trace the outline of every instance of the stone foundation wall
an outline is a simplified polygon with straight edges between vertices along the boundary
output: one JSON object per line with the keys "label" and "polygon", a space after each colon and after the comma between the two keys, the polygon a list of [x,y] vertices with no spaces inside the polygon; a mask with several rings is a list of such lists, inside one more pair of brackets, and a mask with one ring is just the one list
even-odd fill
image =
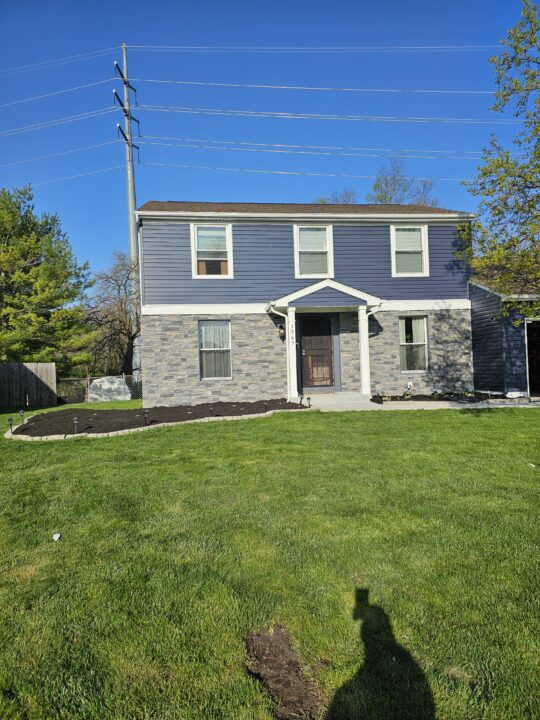
{"label": "stone foundation wall", "polygon": [[231,320],[232,347],[231,351],[232,379],[200,379],[198,320],[217,319],[214,315],[176,315],[142,316],[141,350],[144,377],[143,388],[143,403],[148,407],[163,405],[167,406],[224,401],[250,401],[287,398],[287,371],[285,343],[279,338],[277,326],[282,322],[281,318],[263,314],[259,315],[220,315],[219,319]]}

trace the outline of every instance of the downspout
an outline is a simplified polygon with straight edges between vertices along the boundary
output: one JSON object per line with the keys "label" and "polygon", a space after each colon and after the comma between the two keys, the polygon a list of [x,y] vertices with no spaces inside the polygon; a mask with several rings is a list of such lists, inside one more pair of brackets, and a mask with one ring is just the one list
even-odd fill
{"label": "downspout", "polygon": [[[360,307],[358,313],[359,328],[358,329],[360,347],[359,350],[360,357],[361,387],[361,392],[366,394],[366,385],[368,390],[369,395],[371,395],[371,368],[369,334],[369,317],[375,314],[381,308],[381,302],[371,310],[362,315]],[[361,337],[365,332],[365,338]]]}
{"label": "downspout", "polygon": [[370,312],[366,313],[366,317],[368,318],[376,313],[381,309],[382,303],[379,303],[378,305],[373,308]]}
{"label": "downspout", "polygon": [[287,399],[290,400],[291,398],[290,378],[289,363],[289,353],[288,330],[288,316],[275,308],[275,304],[269,303],[265,308],[266,312],[270,314],[275,314],[284,318],[285,322],[285,328],[286,336],[285,340],[286,346],[286,359],[287,381]]}

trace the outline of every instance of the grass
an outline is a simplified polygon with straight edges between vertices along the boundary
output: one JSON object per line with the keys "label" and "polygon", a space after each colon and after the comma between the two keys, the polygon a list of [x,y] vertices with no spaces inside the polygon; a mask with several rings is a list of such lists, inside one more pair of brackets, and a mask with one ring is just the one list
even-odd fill
{"label": "grass", "polygon": [[[355,587],[369,588],[371,601],[387,615],[397,642],[409,652],[430,687],[439,720],[521,720],[539,717],[538,519],[539,502],[540,414],[534,409],[277,415],[259,420],[188,425],[108,439],[41,443],[0,441],[0,717],[33,719],[198,719],[270,720],[269,702],[258,683],[245,672],[245,637],[250,631],[281,622],[288,627],[308,673],[316,678],[326,705],[331,703],[368,662],[353,613]],[[389,720],[383,694],[365,720]],[[61,542],[52,542],[53,532],[62,532]],[[6,429],[8,414],[3,414],[0,429]]]}

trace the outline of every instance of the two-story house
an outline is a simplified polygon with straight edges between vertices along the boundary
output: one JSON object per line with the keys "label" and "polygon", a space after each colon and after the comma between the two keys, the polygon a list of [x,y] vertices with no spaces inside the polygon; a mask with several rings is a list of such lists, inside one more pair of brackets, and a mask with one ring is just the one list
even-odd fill
{"label": "two-story house", "polygon": [[300,397],[318,392],[353,391],[364,395],[457,391],[472,387],[471,316],[468,288],[469,271],[456,254],[459,247],[458,225],[471,220],[472,214],[419,205],[344,205],[183,202],[148,202],[138,210],[142,317],[142,359],[145,406]]}

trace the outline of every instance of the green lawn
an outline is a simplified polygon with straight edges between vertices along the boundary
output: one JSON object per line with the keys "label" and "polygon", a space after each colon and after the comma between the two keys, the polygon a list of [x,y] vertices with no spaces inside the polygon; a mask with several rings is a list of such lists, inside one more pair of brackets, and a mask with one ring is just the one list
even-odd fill
{"label": "green lawn", "polygon": [[[419,682],[429,683],[438,720],[517,720],[539,718],[539,569],[540,413],[536,410],[461,411],[283,414],[256,420],[188,425],[107,439],[31,444],[0,439],[0,718],[95,719],[270,720],[269,702],[258,683],[246,673],[244,637],[251,631],[280,622],[288,627],[308,673],[316,679],[327,706],[334,700],[335,717],[353,720],[389,720],[392,687],[375,656],[392,626],[396,642],[408,653]],[[368,588],[375,613],[371,617],[372,636],[353,615],[355,588]],[[52,542],[53,532],[62,532],[61,542]],[[8,414],[2,414],[0,424],[3,434]],[[428,709],[418,720],[433,718]]]}

